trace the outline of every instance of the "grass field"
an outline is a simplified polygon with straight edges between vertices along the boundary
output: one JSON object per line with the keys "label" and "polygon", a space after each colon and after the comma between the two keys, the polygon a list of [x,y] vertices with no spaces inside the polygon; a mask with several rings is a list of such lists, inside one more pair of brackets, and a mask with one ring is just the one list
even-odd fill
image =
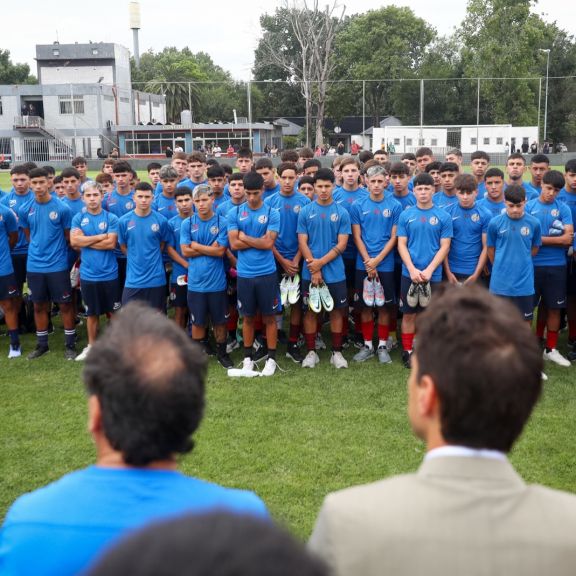
{"label": "grass field", "polygon": [[[221,367],[211,360],[207,393],[207,411],[193,452],[182,459],[182,471],[219,483],[255,490],[267,503],[273,515],[302,538],[308,538],[323,497],[331,490],[417,469],[425,447],[411,435],[406,416],[406,373],[395,350],[392,365],[380,366],[374,360],[336,372],[328,363],[328,353],[321,354],[322,363],[314,370],[305,371],[280,355],[279,364],[287,371],[268,379],[228,379]],[[86,400],[81,381],[81,365],[63,359],[63,333],[56,318],[56,333],[50,337],[51,354],[31,363],[24,358],[7,362],[8,338],[0,337],[0,468],[0,517],[18,495],[43,485],[72,470],[92,464],[95,455],[86,428]],[[576,436],[576,393],[574,369],[548,366],[544,397],[511,459],[526,480],[576,492],[576,451],[571,442]],[[28,334],[22,339],[25,354],[34,347],[34,337]],[[85,345],[85,333],[81,327],[79,348]],[[0,187],[6,190],[4,175],[0,174]],[[345,354],[349,360],[356,350],[347,350]]]}

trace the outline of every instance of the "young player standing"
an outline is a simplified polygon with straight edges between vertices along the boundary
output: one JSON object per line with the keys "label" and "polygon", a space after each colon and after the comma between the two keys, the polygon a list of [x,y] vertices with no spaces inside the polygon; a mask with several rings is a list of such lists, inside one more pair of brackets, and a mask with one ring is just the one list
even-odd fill
{"label": "young player standing", "polygon": [[478,200],[478,205],[489,211],[492,217],[497,216],[505,212],[506,208],[504,197],[504,174],[499,168],[490,168],[486,171],[485,180],[486,194],[484,198]]}
{"label": "young player standing", "polygon": [[478,150],[471,154],[471,160],[470,165],[472,174],[477,182],[477,199],[483,199],[486,192],[485,178],[486,172],[490,163],[490,157],[486,152]]}
{"label": "young player standing", "polygon": [[454,181],[459,174],[459,167],[456,163],[450,162],[446,162],[441,165],[439,170],[442,187],[442,190],[433,196],[433,202],[435,206],[445,209],[454,204],[458,203]]}

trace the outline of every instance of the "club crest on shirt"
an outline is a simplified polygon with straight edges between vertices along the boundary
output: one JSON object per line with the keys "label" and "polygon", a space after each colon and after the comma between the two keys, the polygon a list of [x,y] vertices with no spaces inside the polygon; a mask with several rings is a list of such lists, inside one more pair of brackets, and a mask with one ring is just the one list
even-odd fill
{"label": "club crest on shirt", "polygon": [[58,219],[58,213],[55,211],[51,211],[49,214],[49,218],[54,221]]}
{"label": "club crest on shirt", "polygon": [[14,207],[17,203],[16,199],[11,199],[9,202],[9,206],[10,208]]}
{"label": "club crest on shirt", "polygon": [[339,217],[337,213],[333,213],[332,215],[331,213],[330,219],[333,223],[334,222],[338,221]]}
{"label": "club crest on shirt", "polygon": [[429,223],[433,226],[437,225],[438,223],[439,222],[437,217],[433,216],[429,218]]}
{"label": "club crest on shirt", "polygon": [[384,209],[382,213],[385,218],[387,218],[391,217],[391,213],[392,214],[390,209]]}
{"label": "club crest on shirt", "polygon": [[129,201],[125,204],[125,208],[128,210],[132,210],[134,207],[134,206],[133,202]]}
{"label": "club crest on shirt", "polygon": [[99,230],[103,231],[106,230],[107,226],[107,223],[105,222],[100,222],[98,225]]}
{"label": "club crest on shirt", "polygon": [[530,233],[530,228],[526,226],[522,226],[520,230],[521,235],[526,236],[528,236]]}
{"label": "club crest on shirt", "polygon": [[158,232],[160,228],[159,224],[155,223],[154,222],[151,226],[151,230],[154,232]]}
{"label": "club crest on shirt", "polygon": [[474,213],[473,215],[472,213],[471,220],[474,222],[479,222],[480,218],[480,215],[478,213]]}
{"label": "club crest on shirt", "polygon": [[215,225],[210,228],[210,233],[214,235],[218,234],[219,232],[219,227]]}
{"label": "club crest on shirt", "polygon": [[556,217],[557,217],[561,214],[560,213],[558,209],[552,209],[550,212],[551,216]]}
{"label": "club crest on shirt", "polygon": [[85,226],[89,223],[89,219],[86,217],[81,220],[81,226]]}
{"label": "club crest on shirt", "polygon": [[265,215],[260,215],[258,218],[258,222],[262,224],[264,224],[268,221],[268,217]]}
{"label": "club crest on shirt", "polygon": [[298,214],[300,212],[301,208],[301,206],[299,205],[295,205],[293,208],[294,213]]}

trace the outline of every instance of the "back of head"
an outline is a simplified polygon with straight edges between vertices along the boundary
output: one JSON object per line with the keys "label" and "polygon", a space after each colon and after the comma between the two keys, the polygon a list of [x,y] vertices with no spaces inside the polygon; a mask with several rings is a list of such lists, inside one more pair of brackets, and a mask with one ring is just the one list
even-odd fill
{"label": "back of head", "polygon": [[321,561],[309,554],[304,547],[287,533],[270,522],[248,516],[220,513],[213,513],[204,515],[188,516],[156,524],[124,540],[101,559],[89,573],[90,576],[118,576],[128,574],[135,576],[155,576],[159,574],[166,576],[282,576],[328,576],[328,571]]}
{"label": "back of head", "polygon": [[508,452],[521,433],[541,393],[542,353],[535,336],[514,306],[507,301],[491,294],[478,285],[465,288],[448,287],[417,320],[418,344],[415,350],[418,368],[417,380],[428,374],[434,382],[440,404],[440,421],[443,438],[449,444]]}
{"label": "back of head", "polygon": [[281,156],[281,161],[284,162],[289,162],[298,163],[299,159],[299,156],[297,151],[292,149],[290,149],[282,151]]}
{"label": "back of head", "polygon": [[369,150],[363,150],[358,154],[358,158],[361,163],[365,163],[374,158],[374,157],[373,153]]}
{"label": "back of head", "polygon": [[198,427],[203,414],[206,361],[202,352],[174,322],[144,304],[135,302],[129,304],[120,311],[104,336],[95,343],[88,356],[84,370],[84,380],[88,393],[97,397],[101,406],[103,433],[111,446],[122,454],[125,463],[132,466],[145,466],[153,462],[169,459],[176,454],[189,452],[193,446],[191,435]]}

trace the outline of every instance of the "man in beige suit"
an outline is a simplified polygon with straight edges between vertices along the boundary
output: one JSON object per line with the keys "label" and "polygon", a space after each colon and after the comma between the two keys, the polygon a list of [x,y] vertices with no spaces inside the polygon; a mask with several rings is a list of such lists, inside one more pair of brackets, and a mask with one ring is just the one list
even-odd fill
{"label": "man in beige suit", "polygon": [[505,457],[522,431],[541,392],[542,353],[533,335],[511,304],[478,288],[455,288],[447,289],[419,319],[417,341],[409,382],[409,418],[415,433],[426,442],[427,454],[418,472],[344,490],[326,496],[309,544],[311,549],[326,560],[337,576],[404,575],[531,576],[576,574],[576,496],[538,486],[525,484]]}

